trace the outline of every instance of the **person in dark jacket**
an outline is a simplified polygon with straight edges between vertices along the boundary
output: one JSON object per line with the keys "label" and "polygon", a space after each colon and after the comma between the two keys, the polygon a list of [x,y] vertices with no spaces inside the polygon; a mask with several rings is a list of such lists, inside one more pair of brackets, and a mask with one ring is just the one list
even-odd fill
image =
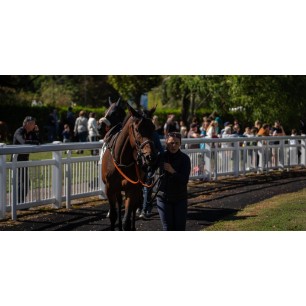
{"label": "person in dark jacket", "polygon": [[166,135],[166,150],[164,154],[164,162],[161,170],[164,171],[164,175],[161,179],[161,183],[158,195],[157,196],[157,206],[162,224],[163,230],[178,230],[182,231],[185,230],[187,215],[187,186],[191,169],[191,164],[189,156],[184,153],[180,150],[181,144],[181,133],[173,132]]}
{"label": "person in dark jacket", "polygon": [[[38,135],[39,129],[36,123],[36,119],[28,115],[23,122],[23,126],[17,129],[14,134],[13,141],[13,145],[24,145],[26,144],[35,145],[39,144],[39,133]],[[27,195],[29,186],[28,181],[28,167],[22,167],[18,169],[18,188],[17,199],[18,203],[23,203]],[[18,154],[17,161],[29,161],[29,154]]]}

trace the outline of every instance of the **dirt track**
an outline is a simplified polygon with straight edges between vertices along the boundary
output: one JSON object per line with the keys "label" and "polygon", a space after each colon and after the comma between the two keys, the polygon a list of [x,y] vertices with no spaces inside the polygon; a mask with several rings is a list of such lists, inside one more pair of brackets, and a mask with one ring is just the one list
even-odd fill
{"label": "dirt track", "polygon": [[[290,172],[274,172],[267,175],[256,175],[233,179],[223,179],[216,182],[193,182],[189,184],[189,204],[186,230],[193,231],[197,231],[206,227],[219,220],[226,218],[235,218],[235,213],[246,206],[283,193],[290,193],[306,188],[306,169]],[[57,210],[45,207],[32,209],[18,213],[18,221],[12,221],[8,219],[0,222],[0,230],[21,231],[25,230],[28,231],[79,230],[84,231],[109,230],[109,219],[106,218],[108,207],[107,201],[99,200],[96,198],[90,198],[73,205],[73,209],[68,210],[64,209]],[[148,231],[156,231],[161,230],[161,226],[158,214],[156,208],[154,208],[152,217],[148,220],[137,220],[136,223],[137,230]]]}

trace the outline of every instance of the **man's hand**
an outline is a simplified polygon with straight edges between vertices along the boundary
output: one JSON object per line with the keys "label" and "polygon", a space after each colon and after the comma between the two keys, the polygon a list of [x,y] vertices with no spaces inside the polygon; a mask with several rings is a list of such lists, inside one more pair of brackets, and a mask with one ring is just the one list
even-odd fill
{"label": "man's hand", "polygon": [[173,174],[176,172],[173,167],[172,167],[170,163],[164,163],[164,170],[165,170],[170,173]]}

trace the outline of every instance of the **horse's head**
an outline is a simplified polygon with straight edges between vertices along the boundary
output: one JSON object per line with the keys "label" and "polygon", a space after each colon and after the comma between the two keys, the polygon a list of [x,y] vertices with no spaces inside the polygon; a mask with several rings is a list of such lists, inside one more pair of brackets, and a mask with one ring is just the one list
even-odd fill
{"label": "horse's head", "polygon": [[99,121],[101,125],[101,131],[102,137],[104,137],[107,131],[111,128],[120,123],[122,123],[126,115],[125,111],[122,105],[120,98],[115,102],[111,102],[110,97],[109,99],[109,103],[110,107],[107,110],[104,116]]}
{"label": "horse's head", "polygon": [[145,114],[140,113],[135,110],[128,104],[128,108],[132,119],[131,127],[131,131],[132,137],[130,137],[130,141],[133,148],[134,147],[137,152],[137,160],[138,164],[145,168],[154,166],[156,162],[157,158],[157,154],[154,143],[154,135],[155,127],[151,119],[144,115]]}

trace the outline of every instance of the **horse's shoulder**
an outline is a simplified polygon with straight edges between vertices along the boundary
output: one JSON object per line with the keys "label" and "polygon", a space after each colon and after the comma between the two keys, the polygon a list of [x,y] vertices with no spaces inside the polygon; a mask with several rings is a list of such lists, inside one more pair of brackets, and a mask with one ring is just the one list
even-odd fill
{"label": "horse's shoulder", "polygon": [[122,130],[122,124],[120,123],[110,129],[106,134],[104,140],[104,141],[110,149],[111,146],[112,147],[117,137],[113,137],[116,135]]}

